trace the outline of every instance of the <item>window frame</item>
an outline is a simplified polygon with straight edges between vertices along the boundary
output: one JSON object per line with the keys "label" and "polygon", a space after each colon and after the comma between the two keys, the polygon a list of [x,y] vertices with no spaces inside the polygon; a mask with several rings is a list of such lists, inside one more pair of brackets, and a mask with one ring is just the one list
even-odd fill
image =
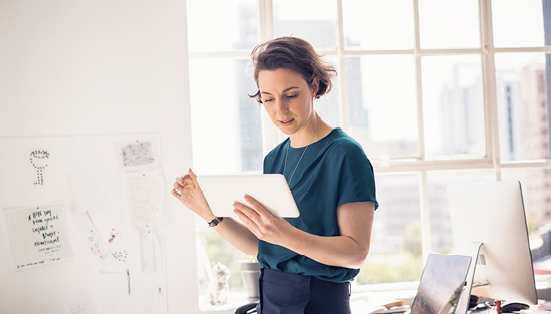
{"label": "window frame", "polygon": [[[495,63],[495,53],[532,52],[551,53],[551,46],[529,47],[496,48],[493,41],[492,0],[478,0],[479,16],[480,48],[464,49],[422,49],[420,43],[419,8],[419,0],[413,0],[414,45],[413,49],[397,50],[346,50],[343,26],[343,0],[336,0],[337,10],[337,46],[335,50],[317,50],[321,53],[338,59],[339,74],[335,81],[340,91],[338,98],[339,102],[340,126],[346,132],[348,128],[348,116],[346,84],[346,57],[353,56],[383,55],[394,54],[412,55],[414,59],[416,92],[418,136],[418,156],[411,158],[398,157],[386,159],[371,158],[375,174],[419,173],[422,251],[423,261],[432,252],[431,235],[431,223],[427,174],[434,171],[477,170],[492,170],[495,181],[501,181],[501,173],[503,169],[551,169],[551,159],[515,161],[501,161],[499,141]],[[421,57],[432,56],[457,55],[460,54],[475,54],[481,58],[482,69],[485,140],[486,155],[480,158],[468,158],[460,159],[427,157],[425,153],[421,67]],[[257,0],[259,23],[259,42],[272,38],[274,33],[273,0]],[[262,110],[262,125],[263,153],[266,154],[281,141],[281,136],[277,128],[272,123],[266,113]],[[235,51],[217,51],[189,52],[189,59],[200,58],[250,58],[250,51],[237,50]]]}

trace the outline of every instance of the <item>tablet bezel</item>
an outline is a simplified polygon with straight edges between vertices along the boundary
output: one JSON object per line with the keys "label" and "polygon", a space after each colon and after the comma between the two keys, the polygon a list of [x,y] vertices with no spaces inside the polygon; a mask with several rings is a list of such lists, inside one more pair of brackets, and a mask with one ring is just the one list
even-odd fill
{"label": "tablet bezel", "polygon": [[294,199],[284,176],[280,174],[242,174],[238,175],[199,175],[197,179],[202,190],[214,214],[218,217],[238,217],[233,211],[233,203],[236,201],[244,204],[249,205],[244,199],[244,195],[249,195],[261,203],[269,212],[278,217],[289,218],[297,218],[300,214]]}

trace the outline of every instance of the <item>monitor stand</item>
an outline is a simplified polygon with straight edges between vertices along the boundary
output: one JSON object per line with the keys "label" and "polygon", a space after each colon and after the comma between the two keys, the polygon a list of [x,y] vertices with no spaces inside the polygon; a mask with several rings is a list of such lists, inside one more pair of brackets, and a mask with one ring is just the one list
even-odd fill
{"label": "monitor stand", "polygon": [[484,244],[480,242],[471,242],[467,248],[467,253],[466,255],[471,257],[471,263],[467,274],[465,287],[460,297],[456,307],[455,314],[466,314],[468,310],[471,293],[474,277],[476,266],[478,262],[478,258],[481,246]]}

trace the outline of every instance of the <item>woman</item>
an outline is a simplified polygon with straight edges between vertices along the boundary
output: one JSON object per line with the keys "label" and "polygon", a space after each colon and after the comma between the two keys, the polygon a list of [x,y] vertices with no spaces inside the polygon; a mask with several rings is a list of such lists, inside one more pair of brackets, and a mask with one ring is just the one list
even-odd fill
{"label": "woman", "polygon": [[254,76],[258,90],[253,96],[265,109],[272,121],[288,138],[272,150],[264,159],[264,173],[282,173],[287,180],[300,212],[300,217],[289,219],[278,218],[270,214],[253,197],[245,197],[247,204],[234,203],[234,211],[242,222],[230,218],[222,219],[214,216],[192,171],[176,180],[172,194],[185,205],[201,217],[235,247],[246,254],[256,256],[263,269],[260,280],[261,296],[257,311],[261,313],[350,313],[350,282],[358,273],[368,253],[374,212],[378,206],[375,195],[375,185],[372,167],[360,145],[338,128],[331,127],[319,116],[314,107],[314,100],[330,91],[332,84],[330,79],[337,74],[332,66],[324,62],[309,43],[296,37],[283,37],[268,41],[256,47],[252,53]]}

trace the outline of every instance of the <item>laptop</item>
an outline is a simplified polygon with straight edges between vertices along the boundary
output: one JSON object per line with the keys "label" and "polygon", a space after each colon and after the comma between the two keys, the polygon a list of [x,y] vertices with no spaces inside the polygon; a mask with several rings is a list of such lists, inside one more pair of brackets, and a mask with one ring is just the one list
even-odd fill
{"label": "laptop", "polygon": [[459,255],[437,254],[429,254],[420,282],[418,290],[411,307],[411,314],[443,314],[454,313],[458,301],[465,286],[466,278],[472,258],[469,256]]}
{"label": "laptop", "polygon": [[472,258],[468,256],[431,253],[428,257],[426,264],[421,277],[417,293],[409,310],[403,307],[378,310],[370,313],[385,313],[436,314],[443,314],[454,313],[458,301],[461,294],[464,289],[467,275]]}

